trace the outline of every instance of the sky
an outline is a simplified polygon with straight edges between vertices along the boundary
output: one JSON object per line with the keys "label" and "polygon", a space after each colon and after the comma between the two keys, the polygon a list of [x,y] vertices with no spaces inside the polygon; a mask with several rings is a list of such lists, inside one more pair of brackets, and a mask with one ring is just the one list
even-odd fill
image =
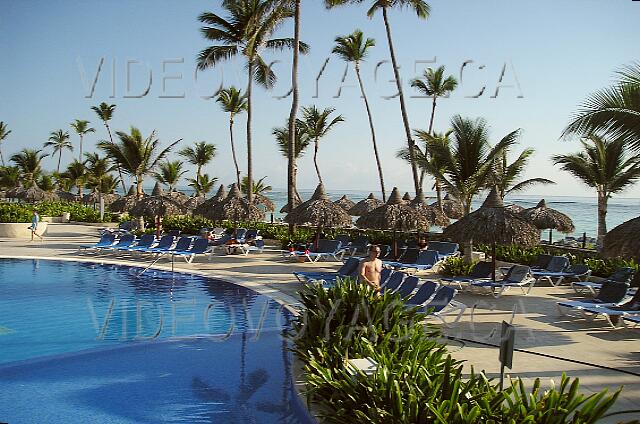
{"label": "sky", "polygon": [[[117,104],[111,128],[126,131],[132,124],[147,134],[155,130],[163,146],[181,138],[180,148],[203,140],[217,145],[217,157],[204,171],[227,185],[235,180],[229,140],[228,117],[210,97],[220,86],[247,86],[243,59],[232,60],[203,72],[195,73],[195,57],[210,43],[201,36],[197,16],[205,10],[224,15],[220,1],[116,0],[109,1],[67,0],[63,2],[0,0],[0,119],[13,131],[1,147],[5,158],[25,147],[40,148],[54,129],[70,130],[76,151],[63,153],[62,166],[78,155],[78,138],[68,126],[74,119],[89,119],[97,132],[86,137],[84,151],[93,151],[96,141],[107,138],[106,130],[90,107],[104,101]],[[640,2],[625,0],[544,0],[533,2],[506,0],[432,0],[430,17],[423,21],[408,10],[396,10],[389,14],[412,129],[427,129],[432,99],[418,97],[408,83],[427,67],[443,66],[461,82],[451,97],[438,100],[434,128],[445,132],[453,115],[488,120],[493,144],[518,127],[523,131],[516,153],[529,146],[536,150],[524,177],[552,178],[558,185],[533,187],[525,194],[540,195],[593,196],[592,190],[551,164],[551,155],[579,151],[580,142],[558,138],[571,116],[589,93],[609,85],[620,67],[640,60]],[[330,53],[336,37],[359,29],[377,42],[362,68],[364,82],[372,107],[386,184],[409,192],[413,186],[409,166],[394,155],[406,142],[395,87],[382,15],[366,18],[366,4],[326,10],[320,0],[303,0],[301,38],[311,46],[311,52],[300,59],[300,106],[333,107],[345,120],[320,141],[319,164],[327,190],[377,190],[379,186],[366,113],[352,68]],[[254,89],[254,177],[264,177],[275,188],[286,188],[286,161],[277,148],[270,130],[287,122],[291,98],[281,98],[289,91],[291,51],[264,54],[279,78],[273,90]],[[298,188],[312,189],[317,183],[310,150],[299,162]],[[235,135],[242,171],[246,171],[245,116],[236,118]],[[640,198],[640,183],[620,195]],[[288,21],[275,35],[290,36],[293,24]],[[46,169],[55,169],[57,157],[44,159]]]}

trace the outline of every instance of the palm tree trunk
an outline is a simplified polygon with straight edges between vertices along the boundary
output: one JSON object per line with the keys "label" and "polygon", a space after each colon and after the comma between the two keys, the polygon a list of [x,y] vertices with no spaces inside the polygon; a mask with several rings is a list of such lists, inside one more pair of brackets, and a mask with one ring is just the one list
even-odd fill
{"label": "palm tree trunk", "polygon": [[[120,181],[122,186],[123,194],[126,194],[127,192],[123,177],[121,168],[119,163],[116,160],[115,164],[119,175]],[[113,143],[113,140],[109,125],[108,125],[107,121],[104,121],[105,126],[108,132],[108,133],[111,143]]]}
{"label": "palm tree trunk", "polygon": [[314,141],[314,154],[313,158],[314,164],[318,178],[320,184],[322,184],[323,183],[317,161],[317,156],[319,148],[319,139],[316,138]]}
{"label": "palm tree trunk", "polygon": [[197,168],[196,177],[196,181],[199,182],[201,177],[201,165],[198,165]]}
{"label": "palm tree trunk", "polygon": [[[137,199],[141,199],[143,195],[143,189],[142,185],[143,181],[142,176],[138,175],[137,177],[136,175],[136,195]],[[138,228],[140,231],[144,231],[145,227],[144,217],[139,215],[138,220]]]}
{"label": "palm tree trunk", "polygon": [[408,145],[415,191],[417,196],[419,189],[419,180],[414,149],[414,143],[411,134],[411,130],[406,109],[402,87],[392,39],[391,30],[388,18],[387,10],[387,6],[383,6],[382,10],[389,48],[394,74],[399,95],[400,107]]}
{"label": "palm tree trunk", "polygon": [[372,115],[369,104],[364,87],[360,72],[359,64],[356,61],[355,69],[364,102],[368,117],[372,140],[373,147],[380,181],[382,196],[384,202],[386,202],[386,195],[382,167],[377,146],[375,130]]}
{"label": "palm tree trunk", "polygon": [[435,185],[437,197],[437,201],[438,207],[442,213],[444,213],[443,209],[442,198],[442,189],[440,179],[439,177],[435,177]]}
{"label": "palm tree trunk", "polygon": [[82,161],[83,149],[83,135],[80,135],[80,139],[79,154],[79,161]]}
{"label": "palm tree trunk", "polygon": [[432,106],[432,110],[430,120],[428,131],[429,134],[432,135],[433,125],[435,113],[436,105],[436,101],[437,97],[434,95]]}
{"label": "palm tree trunk", "polygon": [[57,172],[59,175],[60,171],[61,161],[62,149],[60,149],[59,152],[59,158],[57,166]]}
{"label": "palm tree trunk", "polygon": [[[295,153],[296,149],[296,121],[299,99],[298,76],[300,29],[301,0],[295,0],[294,23],[294,42],[292,66],[292,101],[288,125],[289,135],[287,157],[288,166],[287,169],[287,197],[290,211],[293,207],[297,192],[296,187],[296,175],[297,173]],[[294,224],[289,223],[289,235],[292,236],[295,228]]]}
{"label": "palm tree trunk", "polygon": [[1,151],[0,149],[0,160],[1,162],[3,167],[5,166],[5,162]]}
{"label": "palm tree trunk", "polygon": [[252,135],[251,131],[252,113],[252,90],[254,70],[253,60],[248,61],[249,62],[247,92],[247,122],[246,126],[247,146],[247,188],[248,186],[247,195],[247,199],[250,204],[253,200],[253,194],[251,188],[253,186],[252,169]]}
{"label": "palm tree trunk", "polygon": [[597,241],[597,245],[600,250],[602,246],[603,239],[607,232],[606,222],[606,218],[608,203],[608,198],[605,192],[598,192],[598,218]]}
{"label": "palm tree trunk", "polygon": [[232,154],[233,159],[236,171],[237,181],[238,186],[239,188],[241,183],[240,178],[240,172],[236,154],[233,132],[233,126],[234,122],[233,115],[232,116],[231,114],[229,127],[230,131],[230,138]]}

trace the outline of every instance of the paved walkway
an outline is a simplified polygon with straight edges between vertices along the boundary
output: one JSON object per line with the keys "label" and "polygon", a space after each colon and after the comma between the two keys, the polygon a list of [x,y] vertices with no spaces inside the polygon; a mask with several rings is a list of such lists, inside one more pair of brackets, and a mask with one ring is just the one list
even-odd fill
{"label": "paved walkway", "polygon": [[[489,376],[499,376],[498,349],[473,343],[468,340],[494,344],[499,342],[501,321],[506,320],[517,327],[516,348],[528,351],[595,364],[637,374],[633,375],[519,352],[514,353],[513,370],[506,370],[512,375],[522,377],[530,384],[536,378],[540,378],[544,387],[548,387],[552,380],[558,385],[562,372],[580,379],[583,392],[597,391],[607,387],[611,390],[623,385],[624,390],[614,410],[640,408],[640,328],[611,330],[603,319],[588,320],[563,316],[558,313],[555,302],[561,299],[578,298],[569,287],[535,287],[529,296],[523,296],[519,290],[512,290],[498,299],[477,294],[461,293],[455,298],[469,306],[459,323],[442,325],[438,320],[430,321],[442,328],[445,335],[468,341],[448,341],[452,356],[465,361],[477,370],[485,370]],[[309,269],[336,269],[338,264],[330,262],[317,264],[292,262],[284,259],[274,252],[243,256],[214,255],[210,261],[201,257],[192,264],[176,261],[176,269],[186,270],[220,278],[249,287],[268,295],[285,304],[295,305],[300,284],[291,276],[291,271]],[[51,224],[48,235],[43,242],[36,241],[0,239],[0,257],[39,257],[61,259],[78,259],[102,262],[118,261],[122,258],[106,256],[78,255],[76,246],[97,241],[96,227],[67,224]],[[602,422],[616,422],[633,419],[631,415],[619,415]],[[170,260],[161,260],[158,267],[171,268]],[[434,276],[425,274],[426,279]]]}

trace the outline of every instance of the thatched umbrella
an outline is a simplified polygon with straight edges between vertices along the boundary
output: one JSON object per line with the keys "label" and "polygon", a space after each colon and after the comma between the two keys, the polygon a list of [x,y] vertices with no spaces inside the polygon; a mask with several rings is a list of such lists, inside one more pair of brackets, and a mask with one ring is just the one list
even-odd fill
{"label": "thatched umbrella", "polygon": [[213,210],[220,202],[224,201],[227,196],[226,190],[224,185],[220,185],[219,189],[214,196],[199,203],[193,210],[193,214],[207,217],[213,214]]}
{"label": "thatched umbrella", "polygon": [[[301,204],[303,202],[299,194],[296,189],[294,199],[294,208]],[[280,209],[280,213],[289,213],[290,209],[289,204],[287,203]]]}
{"label": "thatched umbrella", "polygon": [[159,184],[156,183],[151,196],[146,196],[137,201],[135,205],[130,211],[131,214],[139,217],[139,228],[144,228],[144,216],[154,216],[156,219],[158,236],[161,232],[162,217],[173,215],[181,215],[187,213],[187,208],[181,203],[172,198],[170,195],[164,193]]}
{"label": "thatched umbrella", "polygon": [[423,215],[424,215],[428,222],[436,226],[443,228],[449,225],[450,221],[449,218],[436,207],[430,206],[425,203],[425,199],[422,190],[419,190],[417,195],[412,201],[409,206],[416,209]]}
{"label": "thatched umbrella", "polygon": [[179,202],[184,204],[191,199],[191,197],[182,192],[177,190],[173,190],[173,191],[168,192],[168,195],[175,200]]}
{"label": "thatched umbrella", "polygon": [[574,225],[570,217],[552,208],[547,207],[544,199],[542,199],[535,207],[526,209],[520,212],[521,216],[528,220],[539,229],[549,229],[549,244],[552,244],[552,231],[555,229],[565,234],[573,232],[575,229]]}
{"label": "thatched umbrella", "polygon": [[348,212],[351,216],[362,216],[385,204],[380,200],[376,199],[372,192],[368,197],[362,200],[353,206]]}
{"label": "thatched umbrella", "polygon": [[407,192],[406,191],[402,198],[402,201],[409,203],[412,199],[411,195]]}
{"label": "thatched umbrella", "polygon": [[364,228],[393,230],[393,246],[394,256],[397,257],[397,247],[395,237],[396,231],[414,231],[414,230],[427,232],[431,224],[427,219],[418,209],[411,207],[401,199],[397,188],[395,186],[386,203],[364,215],[360,216],[356,222],[357,226]]}
{"label": "thatched umbrella", "polygon": [[346,227],[352,225],[352,220],[349,214],[329,199],[325,192],[324,185],[320,182],[311,198],[307,201],[302,203],[296,207],[285,217],[285,221],[291,224],[306,225],[311,225],[317,227],[316,238],[316,247],[322,227]]}
{"label": "thatched umbrella", "polygon": [[227,197],[227,193],[225,187],[221,184],[218,190],[215,195],[211,198],[212,201],[217,203],[222,201]]}
{"label": "thatched umbrella", "polygon": [[254,203],[256,206],[260,206],[260,205],[264,206],[265,210],[269,212],[274,212],[276,207],[272,200],[270,199],[266,196],[262,194],[258,193],[254,194]]}
{"label": "thatched umbrella", "polygon": [[347,212],[356,205],[356,204],[345,195],[343,195],[340,199],[334,202],[337,205]]}
{"label": "thatched umbrella", "polygon": [[[83,203],[90,204],[100,203],[100,193],[97,191],[93,191],[88,194],[83,196],[82,199]],[[111,193],[101,194],[105,205],[109,205],[122,197],[117,194]]]}
{"label": "thatched umbrella", "polygon": [[202,215],[213,220],[254,221],[261,221],[264,217],[264,213],[258,208],[254,204],[250,204],[247,199],[242,197],[239,188],[235,182],[231,187],[228,195],[221,201],[214,204],[212,208],[203,210],[204,202],[198,209]]}
{"label": "thatched umbrella", "polygon": [[136,204],[137,200],[137,194],[136,189],[132,184],[129,190],[125,196],[121,197],[113,202],[109,205],[109,209],[113,212],[127,212],[133,208]]}
{"label": "thatched umbrella", "polygon": [[200,205],[204,203],[207,199],[203,196],[192,196],[188,198],[188,199],[184,204],[185,207],[190,210],[193,211]]}
{"label": "thatched umbrella", "polygon": [[55,193],[58,198],[63,201],[76,202],[81,201],[80,197],[76,194],[67,191],[61,190],[56,190]]}
{"label": "thatched umbrella", "polygon": [[[448,194],[447,194],[442,201],[442,209],[445,215],[451,219],[461,219],[464,215],[464,209],[462,203],[457,200],[453,198]],[[438,207],[438,203],[435,202],[429,205],[433,207]]]}
{"label": "thatched umbrella", "polygon": [[59,200],[58,196],[51,192],[44,191],[35,184],[28,188],[29,189],[24,189],[18,192],[16,197],[26,202],[54,201]]}
{"label": "thatched umbrella", "polygon": [[514,244],[528,247],[538,244],[540,237],[540,231],[532,224],[519,215],[512,212],[505,207],[495,188],[493,188],[481,207],[448,226],[443,232],[444,237],[458,241],[471,243],[475,242],[492,244],[493,279],[495,282],[495,254],[496,244]]}
{"label": "thatched umbrella", "polygon": [[25,190],[21,182],[19,181],[17,186],[14,187],[8,190],[7,190],[5,194],[6,198],[15,199],[19,198],[19,195]]}
{"label": "thatched umbrella", "polygon": [[640,217],[636,217],[617,226],[608,232],[603,239],[603,255],[607,257],[615,257],[617,256],[636,259],[640,263]]}

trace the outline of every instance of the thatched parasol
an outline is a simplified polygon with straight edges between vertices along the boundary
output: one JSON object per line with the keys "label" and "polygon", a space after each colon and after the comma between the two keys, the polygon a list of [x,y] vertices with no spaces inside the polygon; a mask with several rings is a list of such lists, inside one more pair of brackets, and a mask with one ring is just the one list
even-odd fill
{"label": "thatched parasol", "polygon": [[136,202],[135,206],[130,211],[131,214],[135,216],[158,216],[179,215],[187,212],[186,207],[181,203],[177,201],[163,191],[157,182],[151,196],[146,196]]}
{"label": "thatched parasol", "polygon": [[[301,204],[303,202],[299,194],[296,189],[294,199],[294,208]],[[287,203],[280,209],[280,213],[289,213],[290,209],[289,204]]]}
{"label": "thatched parasol", "polygon": [[256,206],[260,206],[260,205],[264,206],[265,210],[269,212],[274,212],[276,207],[272,200],[270,199],[266,196],[262,194],[258,193],[254,194],[254,203]]}
{"label": "thatched parasol", "polygon": [[603,240],[603,255],[606,257],[618,257],[633,258],[640,263],[640,217],[636,217],[617,226],[607,233]]}
{"label": "thatched parasol", "polygon": [[193,211],[194,210],[200,205],[204,203],[207,199],[203,196],[190,196],[186,202],[184,202],[184,206],[188,209]]}
{"label": "thatched parasol", "polygon": [[570,217],[552,208],[547,207],[544,199],[542,199],[535,207],[526,209],[519,213],[521,216],[529,221],[539,229],[549,229],[549,244],[552,244],[552,231],[555,229],[563,233],[572,233],[575,229],[574,225]]}
{"label": "thatched parasol", "polygon": [[323,184],[321,182],[317,187],[311,198],[307,201],[302,203],[292,210],[285,218],[285,222],[302,225],[306,224],[318,227],[340,227],[351,226],[352,222],[351,218],[342,208],[331,201],[326,194]]}
{"label": "thatched parasol", "polygon": [[55,193],[58,198],[63,201],[76,202],[80,201],[80,197],[76,194],[67,191],[61,190],[56,190]]}
{"label": "thatched parasol", "polygon": [[402,198],[402,201],[407,202],[411,202],[412,198],[410,194],[407,192],[406,191]]}
{"label": "thatched parasol", "polygon": [[372,192],[368,197],[359,202],[348,211],[349,214],[353,216],[362,216],[385,204],[380,200],[376,199]]}
{"label": "thatched parasol", "polygon": [[[464,209],[462,203],[447,194],[442,201],[442,209],[445,215],[451,219],[461,219],[464,215]],[[429,205],[433,207],[438,207],[438,203],[436,202]]]}
{"label": "thatched parasol", "polygon": [[54,201],[59,200],[58,196],[51,192],[44,191],[34,184],[27,189],[23,189],[17,193],[15,197],[22,200],[26,202]]}
{"label": "thatched parasol", "polygon": [[492,253],[494,270],[493,277],[495,282],[495,247],[497,243],[504,244],[513,244],[527,247],[537,245],[540,239],[540,232],[534,225],[505,207],[495,188],[493,188],[482,206],[444,229],[443,236],[447,238],[461,242],[474,242],[491,244],[493,249]]}
{"label": "thatched parasol", "polygon": [[175,190],[168,192],[168,195],[175,200],[179,202],[184,204],[189,201],[191,197],[182,192],[177,190]]}
{"label": "thatched parasol", "polygon": [[337,205],[347,212],[349,212],[349,210],[355,206],[355,203],[351,200],[345,195],[344,195],[339,199],[333,203]]}
{"label": "thatched parasol", "polygon": [[[93,191],[88,194],[83,196],[82,199],[83,203],[90,204],[100,203],[100,193],[97,191]],[[118,195],[113,193],[109,193],[105,194],[101,194],[105,205],[109,205],[122,197]]]}
{"label": "thatched parasol", "polygon": [[[208,201],[204,203],[197,209],[198,213],[206,217],[214,220],[253,221],[261,221],[264,217],[264,213],[253,204],[249,204],[248,200],[242,197],[239,188],[235,182],[231,187],[229,193],[224,200],[216,203],[212,207],[205,210],[203,207]],[[209,200],[215,199],[215,197]]]}
{"label": "thatched parasol", "polygon": [[113,212],[127,212],[135,206],[137,202],[137,194],[136,189],[132,184],[126,195],[116,200],[109,205],[109,209]]}
{"label": "thatched parasol", "polygon": [[224,200],[227,196],[227,193],[225,187],[221,184],[218,190],[214,196],[210,199],[214,202],[220,202]]}
{"label": "thatched parasol", "polygon": [[430,206],[425,203],[425,199],[422,190],[419,190],[417,195],[412,201],[409,206],[418,210],[427,220],[427,221],[433,225],[443,228],[449,225],[450,221],[448,217],[443,213],[438,209],[440,208]]}
{"label": "thatched parasol", "polygon": [[213,214],[214,207],[225,199],[227,195],[224,185],[220,185],[219,189],[215,195],[209,199],[207,199],[197,205],[193,210],[193,214],[198,215],[205,216],[209,216]]}
{"label": "thatched parasol", "polygon": [[18,184],[14,187],[6,191],[5,196],[7,198],[13,199],[17,199],[19,196],[21,192],[25,191],[21,181],[18,181]]}

